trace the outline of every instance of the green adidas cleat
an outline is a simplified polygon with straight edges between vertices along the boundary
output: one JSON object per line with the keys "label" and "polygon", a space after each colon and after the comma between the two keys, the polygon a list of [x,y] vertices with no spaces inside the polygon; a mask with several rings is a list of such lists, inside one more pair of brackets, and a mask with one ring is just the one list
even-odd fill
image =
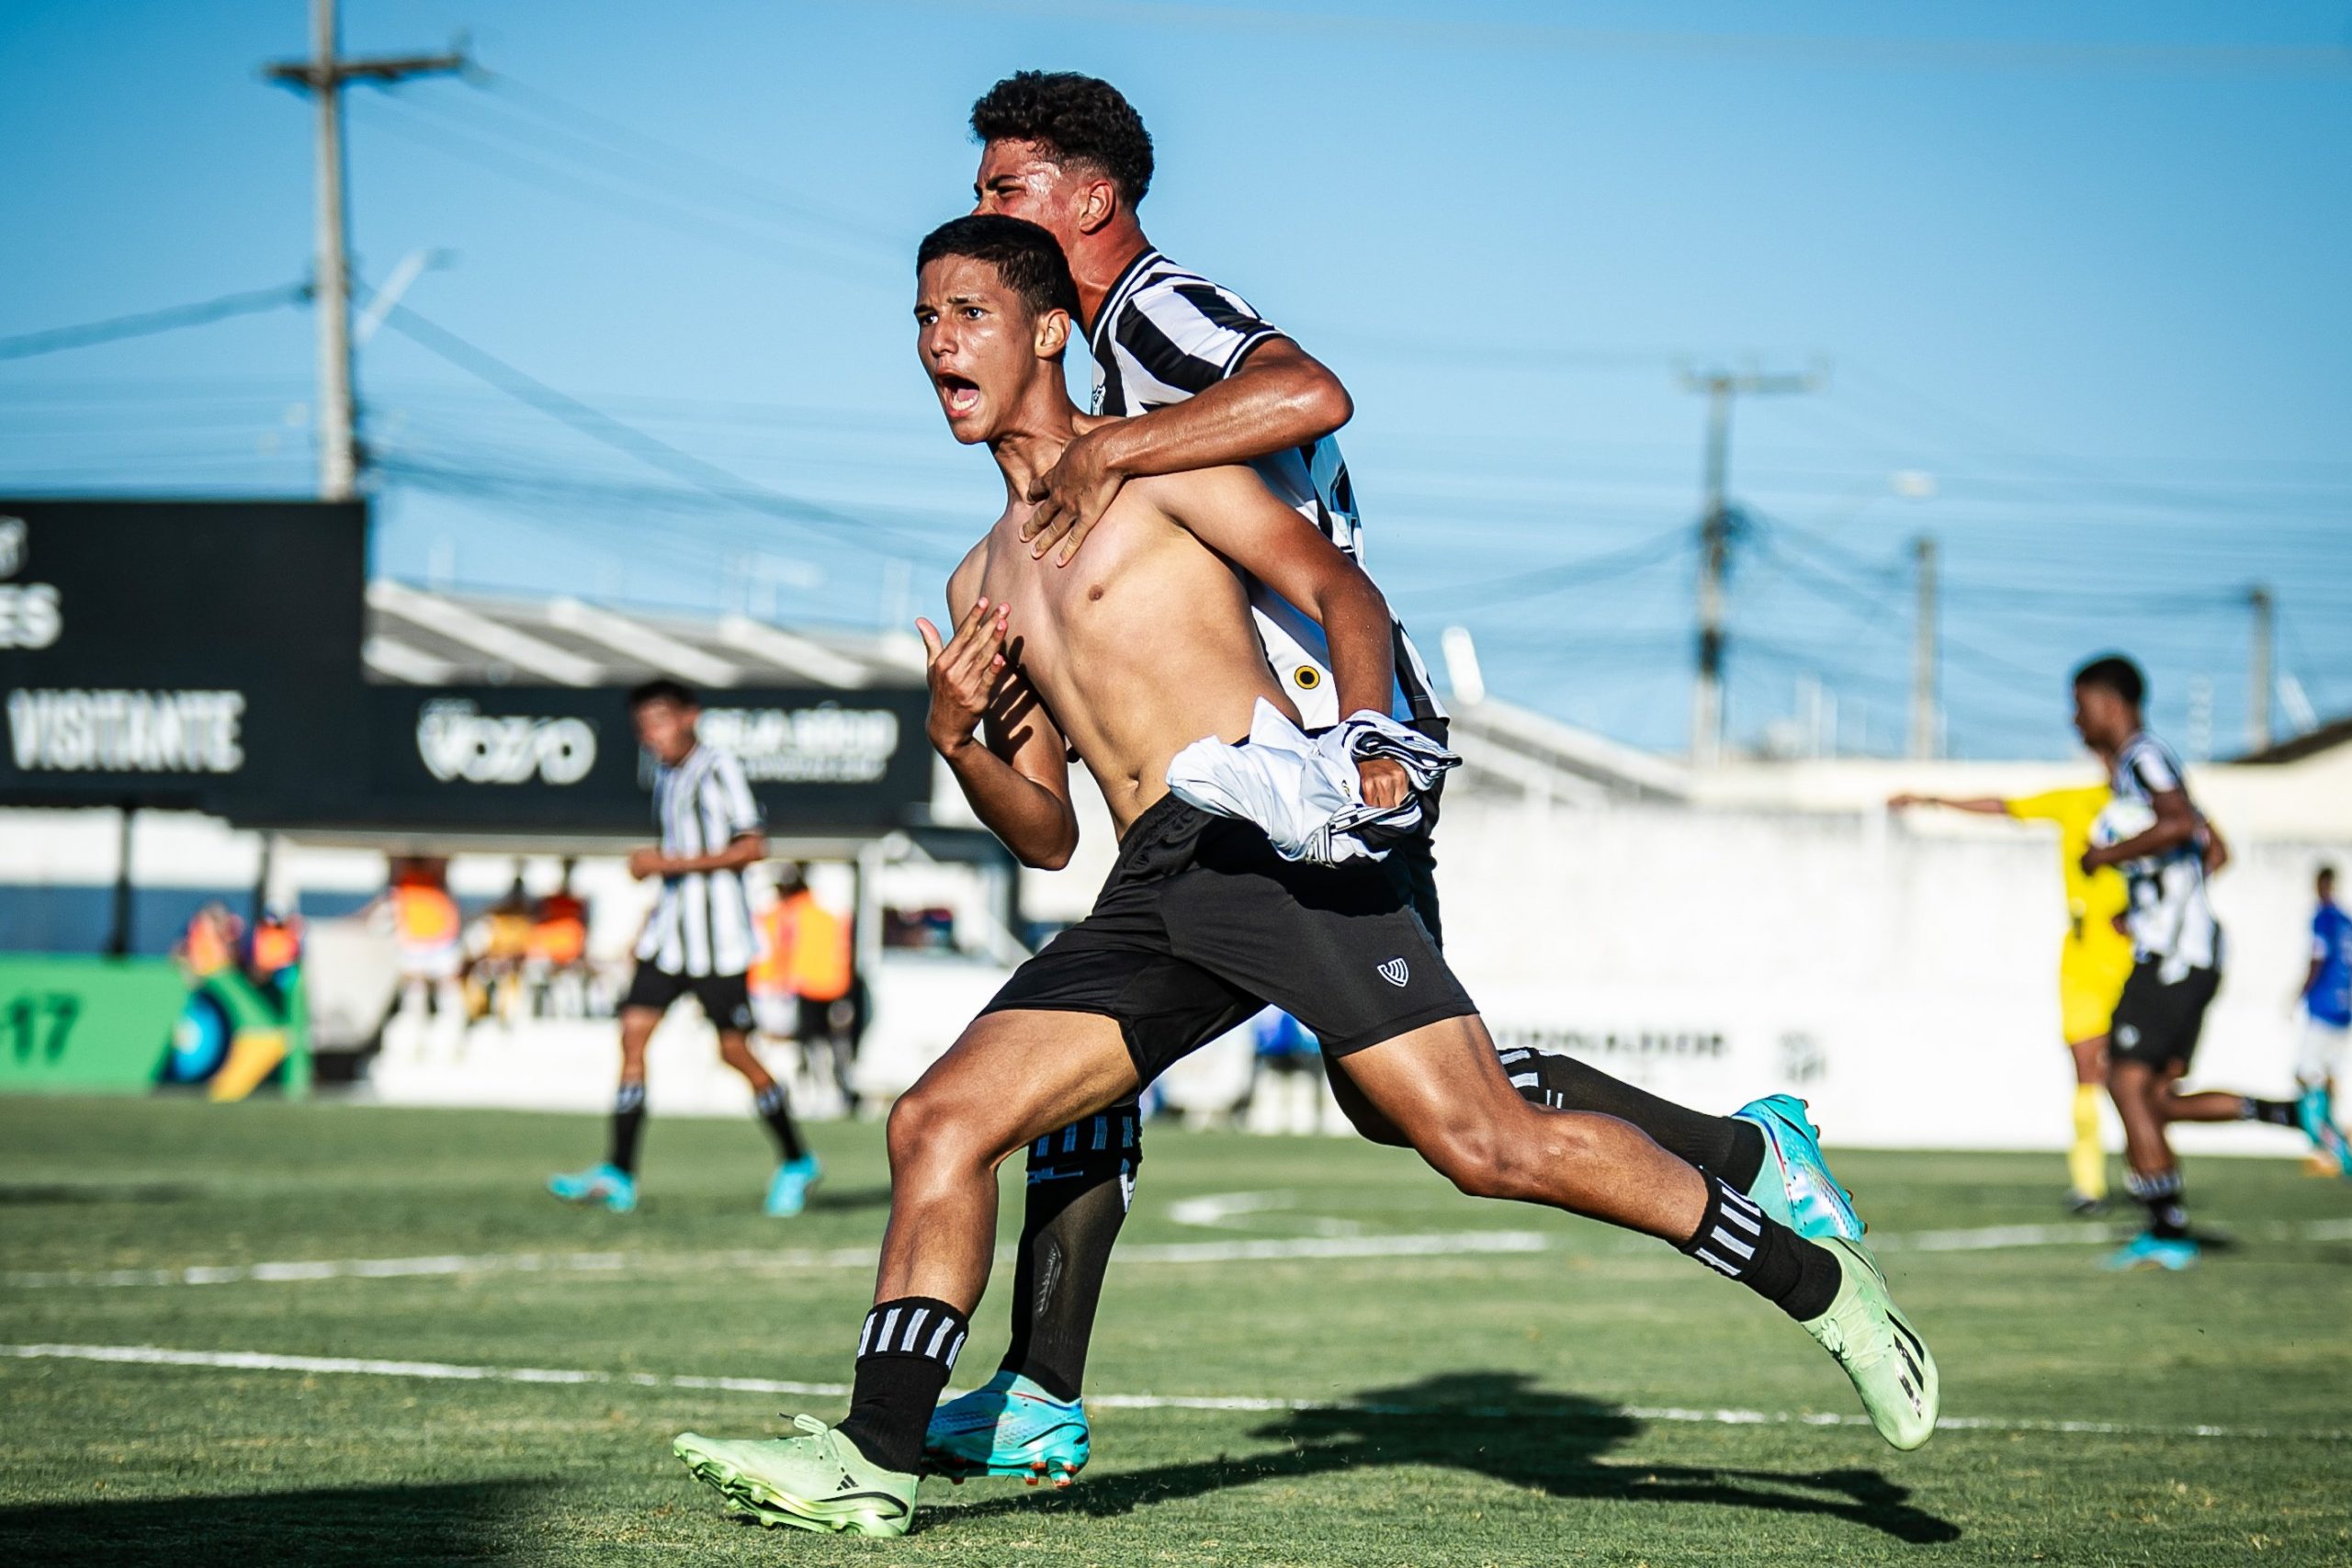
{"label": "green adidas cleat", "polygon": [[1867,1252],[1852,1242],[1832,1236],[1817,1242],[1837,1256],[1844,1278],[1828,1310],[1802,1326],[1835,1357],[1852,1382],[1876,1431],[1894,1448],[1906,1451],[1919,1448],[1933,1435],[1939,1409],[1939,1373],[1928,1348],[1893,1302],[1884,1279]]}
{"label": "green adidas cleat", "polygon": [[1082,1402],[1057,1400],[1032,1380],[1001,1369],[985,1385],[939,1406],[929,1424],[922,1462],[924,1473],[944,1475],[957,1482],[978,1476],[1018,1476],[1033,1486],[1048,1480],[1057,1487],[1069,1486],[1091,1457],[1090,1427]]}
{"label": "green adidas cleat", "polygon": [[1750,1122],[1765,1134],[1766,1158],[1748,1193],[1770,1216],[1810,1240],[1824,1241],[1833,1237],[1860,1242],[1866,1229],[1849,1194],[1831,1174],[1804,1100],[1782,1093],[1750,1101],[1733,1113],[1735,1119]]}
{"label": "green adidas cleat", "polygon": [[696,1478],[720,1494],[729,1516],[752,1519],[765,1527],[885,1537],[906,1535],[912,1520],[918,1476],[888,1470],[869,1461],[852,1440],[813,1417],[802,1414],[794,1419],[800,1435],[782,1439],[718,1439],[686,1432],[673,1440],[673,1450]]}

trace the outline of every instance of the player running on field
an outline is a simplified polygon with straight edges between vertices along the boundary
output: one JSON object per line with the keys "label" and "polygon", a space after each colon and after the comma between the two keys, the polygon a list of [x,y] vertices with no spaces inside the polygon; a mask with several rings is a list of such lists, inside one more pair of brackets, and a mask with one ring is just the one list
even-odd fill
{"label": "player running on field", "polygon": [[2130,904],[2127,919],[2136,958],[2111,1022],[2109,1085],[2126,1134],[2127,1190],[2146,1209],[2149,1228],[2109,1258],[2109,1267],[2185,1269],[2196,1262],[2199,1250],[2188,1229],[2181,1173],[2165,1130],[2174,1122],[2260,1121],[2297,1128],[2297,1104],[2219,1091],[2184,1094],[2177,1088],[2193,1060],[2206,1012],[2220,986],[2224,938],[2209,901],[2200,822],[2176,756],[2143,728],[2144,677],[2130,660],[2111,655],[2086,663],[2075,676],[2075,725],[2086,744],[2108,764],[2116,803],[2144,807],[2143,829],[2085,850],[2079,863],[2085,872],[2117,866],[2126,877]]}
{"label": "player running on field", "polygon": [[769,1183],[763,1207],[770,1216],[797,1215],[820,1172],[794,1123],[786,1093],[751,1051],[748,1035],[753,1022],[746,976],[754,953],[754,930],[741,873],[767,854],[762,816],[736,757],[697,739],[698,699],[676,680],[657,679],[631,690],[628,701],[639,739],[656,762],[653,802],[662,844],[632,852],[628,864],[633,876],[662,878],[661,898],[636,947],[637,967],[620,1012],[622,1062],[605,1161],[588,1169],[550,1178],[549,1190],[560,1198],[626,1213],[636,1208],[638,1152],[645,1118],[646,1052],[650,1038],[671,1005],[691,993],[718,1033],[721,1059],[748,1080],[756,1110],[775,1138],[783,1161]]}
{"label": "player running on field", "polygon": [[2059,970],[2062,1036],[2072,1057],[2076,1082],[2073,1111],[2074,1141],[2068,1155],[2068,1207],[2080,1214],[2102,1210],[2108,1192],[2105,1153],[2101,1144],[2098,1110],[2106,1078],[2109,1023],[2132,964],[2132,944],[2115,924],[2128,906],[2124,879],[2109,867],[2086,873],[2080,860],[2091,844],[2092,826],[2112,797],[2105,784],[2052,790],[2030,796],[1954,798],[1900,793],[1888,801],[1891,809],[1929,806],[2056,825],[2069,923],[2062,942]]}
{"label": "player running on field", "polygon": [[[1857,1243],[1808,1241],[1755,1201],[1611,1116],[1541,1111],[1513,1092],[1482,1022],[1395,880],[1369,860],[1333,865],[1283,859],[1257,823],[1198,810],[1168,788],[1171,762],[1197,739],[1242,739],[1263,707],[1295,723],[1298,710],[1248,639],[1244,572],[1313,615],[1326,632],[1352,756],[1396,728],[1376,710],[1394,681],[1387,606],[1366,576],[1242,468],[1215,468],[1131,482],[1107,511],[1089,565],[1069,571],[1035,559],[1022,537],[1030,484],[1089,423],[1068,400],[1059,367],[1078,298],[1058,246],[1042,229],[978,215],[944,225],[921,247],[917,312],[921,355],[956,439],[989,444],[1007,479],[1006,509],[950,580],[953,641],[922,625],[931,652],[932,738],[978,814],[1025,865],[1066,864],[1077,840],[1068,761],[1073,750],[1100,785],[1121,838],[1118,860],[1091,913],[1028,962],[891,1113],[892,1207],[874,1303],[858,1337],[851,1411],[838,1428],[799,1416],[800,1435],[774,1441],[678,1438],[679,1456],[735,1510],[771,1525],[896,1536],[910,1525],[925,1427],[966,1338],[994,1252],[997,1166],[1036,1138],[1131,1096],[1170,1065],[1271,1002],[1300,1019],[1375,1109],[1433,1166],[1468,1194],[1544,1203],[1657,1236],[1781,1306],[1839,1360],[1883,1437],[1908,1450],[1932,1435],[1939,1391],[1934,1364]],[[1367,806],[1401,807],[1414,787],[1402,763],[1372,754],[1357,769]]]}
{"label": "player running on field", "polygon": [[2324,1156],[2333,1156],[2338,1168],[2352,1173],[2352,1157],[2333,1116],[2333,1088],[2347,1036],[2352,1038],[2352,917],[2335,902],[2335,867],[2322,865],[2315,876],[2316,908],[2311,924],[2312,944],[2309,965],[2298,999],[2304,1018],[2296,1068],[2299,1119]]}
{"label": "player running on field", "polygon": [[[975,105],[970,123],[983,148],[975,188],[978,211],[1028,219],[1055,235],[1072,271],[1094,368],[1093,413],[1128,417],[1091,422],[1028,486],[1036,506],[1023,529],[1035,554],[1068,570],[1074,557],[1099,573],[1106,567],[1077,549],[1131,479],[1248,463],[1269,490],[1359,566],[1363,533],[1334,432],[1352,409],[1339,379],[1237,295],[1161,255],[1145,235],[1135,211],[1152,182],[1152,143],[1136,112],[1111,85],[1078,74],[1023,72],[999,83]],[[1071,1479],[1088,1460],[1091,1441],[1080,1392],[1104,1271],[1136,1183],[1142,1155],[1141,1117],[1131,1102],[1041,1137],[1029,1150],[1009,1347],[1000,1370],[982,1388],[941,1407],[924,1462],[944,1472]],[[1511,1066],[1511,1083],[1534,1104],[1605,1112],[1634,1124],[1666,1149],[1747,1190],[1764,1179],[1787,1189],[1805,1224],[1859,1239],[1861,1225],[1826,1170],[1801,1102],[1776,1094],[1725,1118],[1685,1110],[1561,1054],[1526,1053]],[[1250,622],[1239,633],[1270,661],[1277,682],[1310,729],[1331,727],[1341,716],[1322,626],[1274,589],[1250,582]],[[1449,723],[1408,637],[1392,619],[1393,682],[1384,711],[1442,745]],[[1438,944],[1442,935],[1430,833],[1439,809],[1435,790],[1423,799],[1422,830],[1393,847],[1383,863]],[[1378,1143],[1404,1142],[1328,1058],[1333,1092],[1356,1128]]]}

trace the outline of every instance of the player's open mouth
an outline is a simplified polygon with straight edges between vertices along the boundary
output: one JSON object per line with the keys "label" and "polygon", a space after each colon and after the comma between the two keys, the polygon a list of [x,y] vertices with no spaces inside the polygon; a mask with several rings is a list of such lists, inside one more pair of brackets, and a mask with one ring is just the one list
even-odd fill
{"label": "player's open mouth", "polygon": [[967,378],[943,371],[935,378],[944,409],[951,418],[969,414],[977,409],[980,400],[980,392],[976,383]]}

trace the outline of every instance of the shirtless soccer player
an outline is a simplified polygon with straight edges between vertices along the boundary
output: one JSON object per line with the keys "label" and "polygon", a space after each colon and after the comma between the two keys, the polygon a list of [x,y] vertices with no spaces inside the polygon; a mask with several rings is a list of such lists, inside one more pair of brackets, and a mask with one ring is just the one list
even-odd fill
{"label": "shirtless soccer player", "polygon": [[[1858,1244],[1807,1241],[1747,1197],[1611,1116],[1540,1110],[1516,1095],[1470,1002],[1391,877],[1362,861],[1339,868],[1283,861],[1254,824],[1200,813],[1167,792],[1169,761],[1194,739],[1246,738],[1259,702],[1296,712],[1250,640],[1244,571],[1314,614],[1327,633],[1343,713],[1379,707],[1394,679],[1387,608],[1371,581],[1243,468],[1209,469],[1129,483],[1103,517],[1091,570],[1056,571],[1020,538],[1028,483],[1085,426],[1061,380],[1076,289],[1052,236],[1020,220],[976,215],[934,231],[919,252],[919,350],[956,439],[989,444],[1007,479],[1007,508],[950,580],[953,640],[930,628],[933,738],[977,812],[1025,864],[1063,865],[1077,841],[1067,756],[1073,749],[1101,786],[1122,840],[1115,866],[1091,913],[1029,962],[891,1112],[892,1206],[875,1299],[857,1338],[852,1409],[837,1428],[801,1416],[799,1436],[771,1441],[679,1437],[674,1451],[735,1510],[771,1525],[897,1536],[910,1525],[925,1427],[967,1333],[993,1255],[998,1165],[1041,1135],[1114,1103],[1205,1041],[1272,1002],[1313,1030],[1372,1106],[1464,1192],[1547,1204],[1658,1236],[1781,1307],[1839,1360],[1882,1436],[1907,1450],[1932,1435],[1939,1393],[1935,1366]],[[1409,785],[1394,763],[1370,760],[1361,767],[1366,800],[1396,804]]]}
{"label": "shirtless soccer player", "polygon": [[[1153,181],[1154,146],[1138,113],[1111,84],[1078,73],[1020,72],[995,84],[972,107],[971,130],[982,146],[974,187],[978,211],[1036,222],[1062,245],[1095,368],[1092,413],[1123,417],[1092,420],[1030,481],[1024,537],[1061,572],[1084,568],[1099,582],[1118,567],[1083,543],[1127,481],[1244,463],[1286,507],[1361,565],[1364,525],[1335,433],[1353,406],[1340,379],[1233,291],[1170,260],[1147,238],[1136,213]],[[1042,1137],[1030,1146],[1005,1358],[984,1385],[940,1407],[928,1436],[923,1468],[955,1475],[1009,1474],[1068,1484],[1089,1460],[1091,1435],[1080,1392],[1107,1263],[1139,1180],[1144,1139],[1139,1111],[1125,1102]],[[1512,1087],[1536,1105],[1611,1114],[1747,1193],[1807,1236],[1862,1237],[1862,1221],[1828,1170],[1801,1101],[1773,1094],[1722,1117],[1676,1106],[1564,1054],[1517,1049],[1504,1055]],[[1325,633],[1313,615],[1261,582],[1250,584],[1250,617],[1235,634],[1261,653],[1309,730],[1335,726],[1342,716]],[[1396,842],[1382,863],[1441,948],[1443,937],[1430,834],[1440,806],[1434,791],[1422,799],[1423,830]],[[1392,624],[1394,663],[1386,712],[1442,745],[1450,722],[1402,626]],[[1340,1104],[1366,1138],[1404,1144],[1329,1056],[1321,1058]]]}

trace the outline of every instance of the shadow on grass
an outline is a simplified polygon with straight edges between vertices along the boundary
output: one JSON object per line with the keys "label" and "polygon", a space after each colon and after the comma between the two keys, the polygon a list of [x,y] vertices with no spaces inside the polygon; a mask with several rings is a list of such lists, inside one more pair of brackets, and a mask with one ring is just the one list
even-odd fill
{"label": "shadow on grass", "polygon": [[189,1201],[202,1196],[202,1188],[189,1184],[147,1184],[52,1182],[0,1182],[0,1205],[50,1205],[119,1202],[159,1203]]}
{"label": "shadow on grass", "polygon": [[1730,1506],[1838,1517],[1917,1545],[1958,1540],[1958,1527],[1910,1504],[1908,1490],[1874,1471],[1781,1472],[1603,1461],[1604,1454],[1644,1429],[1641,1420],[1603,1401],[1532,1391],[1523,1373],[1441,1374],[1408,1385],[1368,1391],[1356,1407],[1286,1414],[1250,1435],[1287,1447],[1278,1451],[1089,1476],[1066,1492],[998,1498],[964,1506],[945,1518],[976,1518],[1031,1508],[1103,1517],[1268,1480],[1301,1480],[1341,1471],[1385,1465],[1447,1466],[1557,1497],[1608,1502]]}
{"label": "shadow on grass", "polygon": [[393,1564],[491,1560],[502,1554],[498,1542],[527,1507],[526,1483],[512,1482],[388,1486],[127,1501],[100,1501],[0,1506],[0,1539],[9,1563],[109,1563],[123,1568],[198,1568],[213,1564],[247,1568],[255,1563],[349,1565],[353,1568],[392,1568]]}

